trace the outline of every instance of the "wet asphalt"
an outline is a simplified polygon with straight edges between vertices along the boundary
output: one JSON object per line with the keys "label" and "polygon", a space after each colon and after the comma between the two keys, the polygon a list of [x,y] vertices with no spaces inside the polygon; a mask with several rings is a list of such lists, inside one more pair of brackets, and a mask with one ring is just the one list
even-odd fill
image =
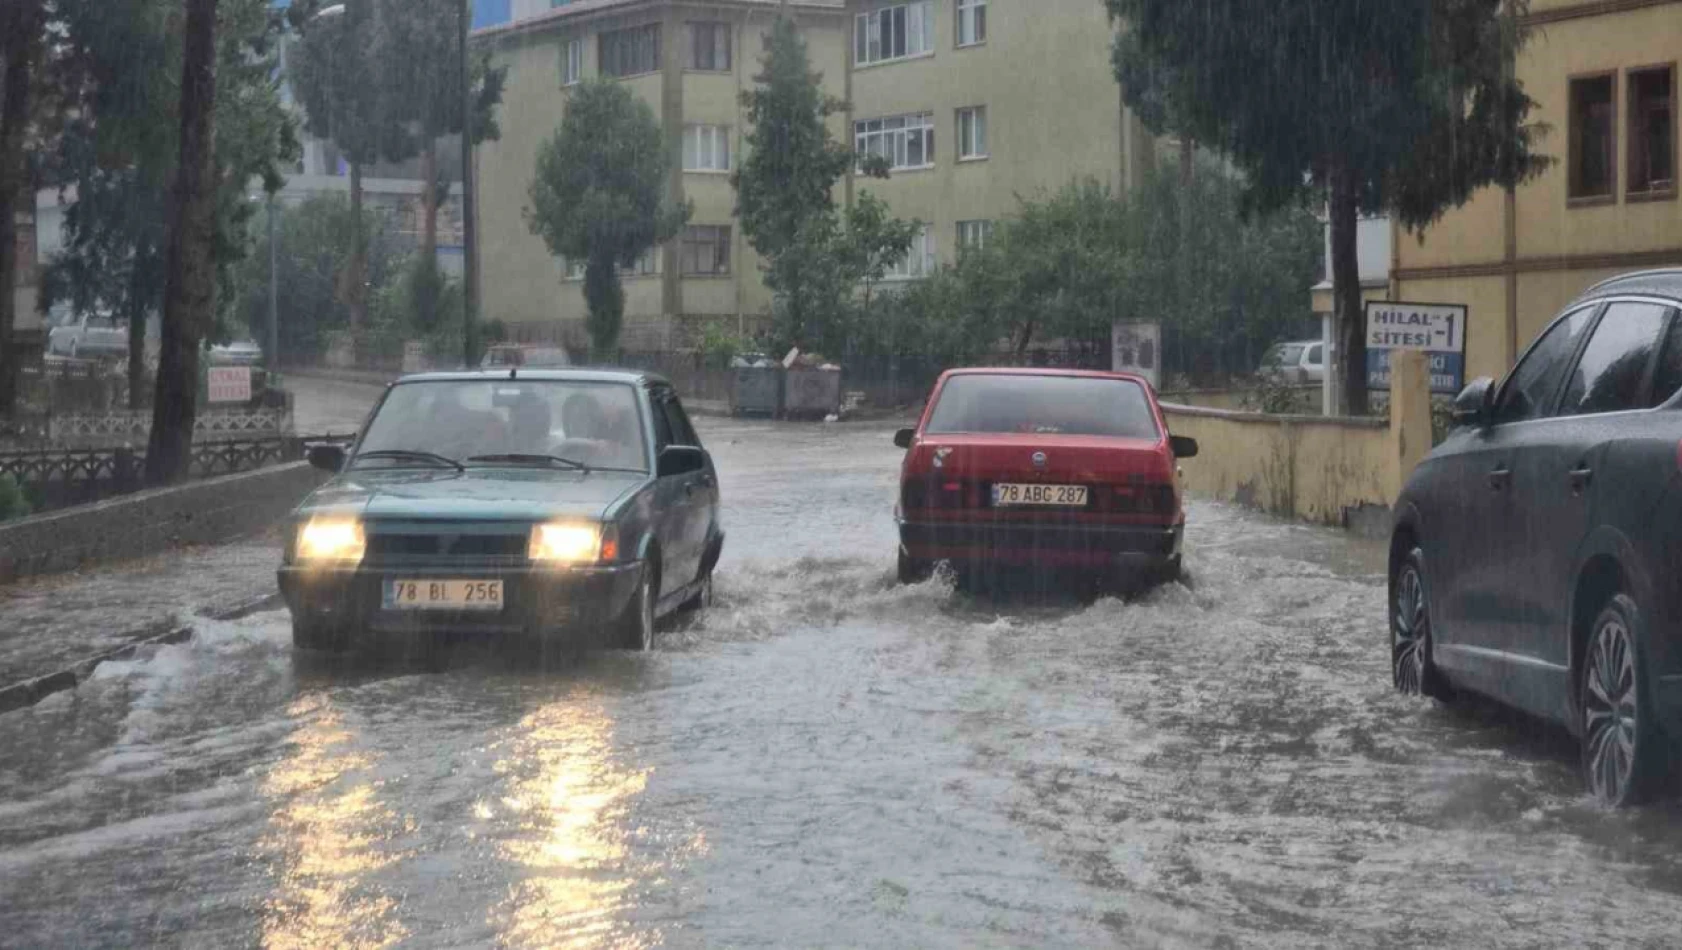
{"label": "wet asphalt", "polygon": [[1477,704],[1443,708],[1390,690],[1380,552],[1373,544],[1204,502],[1190,506],[1188,581],[1130,601],[1092,600],[1027,579],[1004,591],[960,593],[941,580],[909,589],[894,585],[892,505],[898,457],[887,428],[710,421],[702,430],[721,467],[729,541],[713,609],[668,625],[651,654],[591,653],[542,667],[488,644],[459,644],[422,664],[399,658],[336,661],[293,655],[283,611],[201,625],[195,641],[101,667],[89,684],[0,718],[0,946],[7,947],[1475,947],[1672,947],[1682,943],[1682,813],[1674,804],[1615,814],[1584,798],[1567,736]]}

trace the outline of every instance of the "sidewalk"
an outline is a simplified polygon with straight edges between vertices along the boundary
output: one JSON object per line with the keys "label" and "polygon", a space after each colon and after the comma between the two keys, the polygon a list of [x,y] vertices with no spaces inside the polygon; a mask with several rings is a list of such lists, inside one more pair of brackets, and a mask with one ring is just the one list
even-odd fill
{"label": "sidewalk", "polygon": [[276,591],[275,572],[281,560],[278,537],[273,533],[233,544],[162,552],[151,557],[77,574],[59,575],[0,587],[0,689],[56,672],[129,643],[163,634],[190,623],[193,617],[225,613]]}

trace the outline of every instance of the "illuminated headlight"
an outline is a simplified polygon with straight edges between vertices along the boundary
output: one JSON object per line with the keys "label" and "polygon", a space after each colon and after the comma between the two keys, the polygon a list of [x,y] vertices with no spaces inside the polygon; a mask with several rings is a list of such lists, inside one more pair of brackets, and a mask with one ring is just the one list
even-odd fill
{"label": "illuminated headlight", "polygon": [[340,562],[359,563],[364,556],[366,544],[362,526],[358,521],[348,518],[314,518],[304,525],[297,537],[295,551],[298,561],[311,563]]}
{"label": "illuminated headlight", "polygon": [[612,541],[604,542],[604,533],[600,524],[574,523],[550,523],[533,526],[528,548],[528,558],[533,561],[566,564],[594,563],[602,559],[612,559],[608,550]]}

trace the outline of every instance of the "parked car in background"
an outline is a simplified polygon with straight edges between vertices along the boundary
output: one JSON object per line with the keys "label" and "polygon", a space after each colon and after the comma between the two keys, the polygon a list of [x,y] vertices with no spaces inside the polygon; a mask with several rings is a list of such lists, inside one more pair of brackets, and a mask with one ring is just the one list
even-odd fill
{"label": "parked car in background", "polygon": [[353,447],[316,446],[310,462],[337,475],[302,502],[287,527],[279,585],[292,614],[295,646],[338,651],[366,644],[375,635],[415,638],[442,632],[520,637],[549,643],[559,638],[600,639],[627,649],[649,650],[657,616],[708,604],[723,543],[717,472],[669,382],[641,372],[532,370],[516,379],[490,372],[433,373],[407,377],[389,387]]}
{"label": "parked car in background", "polygon": [[47,354],[78,359],[113,359],[126,357],[128,349],[128,325],[108,311],[78,314],[65,307],[55,309],[48,332]]}
{"label": "parked car in background", "polygon": [[226,344],[213,345],[209,349],[209,360],[211,365],[251,366],[261,364],[265,359],[261,348],[256,342],[249,340],[236,340]]}
{"label": "parked car in background", "polygon": [[1321,382],[1324,378],[1324,342],[1317,340],[1306,340],[1280,343],[1270,348],[1258,370],[1258,375],[1276,377],[1291,383],[1308,383]]}
{"label": "parked car in background", "polygon": [[481,368],[489,370],[493,369],[515,367],[544,368],[565,368],[573,365],[565,349],[559,347],[516,344],[498,344],[488,347],[481,361]]}
{"label": "parked car in background", "polygon": [[1616,806],[1636,802],[1661,790],[1682,732],[1682,590],[1675,577],[1682,558],[1682,358],[1682,268],[1626,275],[1594,286],[1548,326],[1498,386],[1486,377],[1469,384],[1454,403],[1456,430],[1415,469],[1398,500],[1389,561],[1393,681],[1404,692],[1447,698],[1457,689],[1479,693],[1566,726],[1579,737],[1586,784],[1596,798]]}
{"label": "parked car in background", "polygon": [[918,426],[897,432],[895,443],[906,449],[896,514],[899,529],[898,576],[903,583],[927,579],[938,562],[949,561],[962,572],[999,564],[1053,569],[1098,578],[1120,575],[1166,581],[1180,576],[1184,516],[1175,460],[1196,455],[1196,441],[1169,435],[1152,389],[1142,378],[1127,374],[1063,370],[967,369],[948,371],[937,382]]}

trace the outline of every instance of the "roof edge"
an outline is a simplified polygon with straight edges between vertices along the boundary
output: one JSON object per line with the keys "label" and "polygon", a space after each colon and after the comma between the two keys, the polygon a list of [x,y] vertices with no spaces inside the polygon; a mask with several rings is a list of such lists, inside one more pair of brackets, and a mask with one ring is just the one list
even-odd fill
{"label": "roof edge", "polygon": [[[538,15],[474,30],[471,35],[472,40],[490,40],[540,33],[559,26],[569,21],[585,21],[647,8],[677,5],[683,0],[624,0],[620,2],[580,9],[573,5],[557,7]],[[808,0],[787,0],[787,6],[799,12],[843,16],[847,14],[846,5]],[[707,4],[741,9],[774,12],[779,8],[767,0],[704,0]]]}

